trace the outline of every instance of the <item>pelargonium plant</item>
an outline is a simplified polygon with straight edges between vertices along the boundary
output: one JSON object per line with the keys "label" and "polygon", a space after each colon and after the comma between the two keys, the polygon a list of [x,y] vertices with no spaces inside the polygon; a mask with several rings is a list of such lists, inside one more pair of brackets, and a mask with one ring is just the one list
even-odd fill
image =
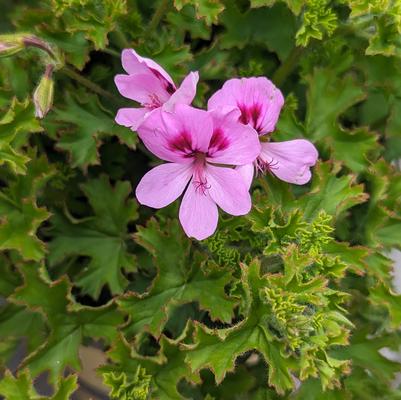
{"label": "pelargonium plant", "polygon": [[328,399],[399,399],[401,302],[393,257],[401,247],[401,41],[401,9],[397,1],[328,0],[25,0],[3,4],[0,19],[0,285],[0,395],[7,400],[38,399],[204,400],[264,399],[313,400]]}

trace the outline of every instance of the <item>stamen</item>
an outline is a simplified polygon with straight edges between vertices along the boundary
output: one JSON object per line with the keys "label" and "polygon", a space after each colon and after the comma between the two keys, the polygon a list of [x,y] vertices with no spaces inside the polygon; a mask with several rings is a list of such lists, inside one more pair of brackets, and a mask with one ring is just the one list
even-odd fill
{"label": "stamen", "polygon": [[142,104],[143,106],[152,110],[156,108],[158,108],[162,106],[162,103],[156,94],[149,94],[150,103],[144,103]]}
{"label": "stamen", "polygon": [[277,170],[279,167],[279,163],[278,161],[273,159],[273,158],[269,161],[263,160],[259,156],[255,162],[255,166],[257,173],[266,174],[264,173],[270,172],[273,170]]}
{"label": "stamen", "polygon": [[200,180],[193,181],[193,183],[195,187],[195,191],[198,192],[198,191],[203,195],[207,195],[207,189],[208,191],[211,187],[210,183],[209,185],[206,178],[205,177],[203,181],[198,181]]}
{"label": "stamen", "polygon": [[211,187],[211,186],[208,182],[206,177],[204,173],[205,163],[206,165],[206,159],[205,161],[206,155],[202,152],[196,152],[195,155],[195,164],[194,178],[193,183],[195,187],[195,191],[201,193],[201,194],[206,196],[207,192]]}

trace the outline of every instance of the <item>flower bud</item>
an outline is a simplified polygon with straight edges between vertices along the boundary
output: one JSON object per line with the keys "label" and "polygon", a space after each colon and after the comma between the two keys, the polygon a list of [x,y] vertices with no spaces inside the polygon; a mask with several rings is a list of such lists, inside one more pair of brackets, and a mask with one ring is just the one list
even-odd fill
{"label": "flower bud", "polygon": [[35,116],[40,119],[44,118],[51,108],[53,103],[54,87],[54,82],[52,78],[52,74],[54,66],[52,65],[47,65],[45,73],[41,79],[33,95],[33,100],[35,108]]}
{"label": "flower bud", "polygon": [[23,37],[21,34],[8,34],[6,35],[0,35],[0,57],[5,57],[13,55],[17,53],[22,50],[25,46],[24,44]]}

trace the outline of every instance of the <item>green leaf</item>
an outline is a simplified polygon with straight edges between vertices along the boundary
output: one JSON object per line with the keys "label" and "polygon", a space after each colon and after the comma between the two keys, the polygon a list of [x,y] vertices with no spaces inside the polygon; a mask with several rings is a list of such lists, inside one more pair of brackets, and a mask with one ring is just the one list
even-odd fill
{"label": "green leaf", "polygon": [[85,0],[77,2],[76,0],[51,0],[51,6],[58,18],[61,18],[64,23],[66,31],[71,33],[78,32],[84,32],[86,37],[94,43],[96,49],[104,49],[108,43],[107,37],[108,33],[114,30],[116,26],[116,22],[119,18],[127,13],[127,7],[126,0]]}
{"label": "green leaf", "polygon": [[56,49],[61,50],[66,60],[77,68],[81,70],[89,59],[90,43],[86,40],[84,32],[67,32],[63,19],[57,17],[50,3],[41,3],[45,6],[39,9],[23,7],[17,10],[15,16],[15,24],[20,31],[25,32],[31,32],[37,34],[37,36],[54,46]]}
{"label": "green leaf", "polygon": [[[230,49],[236,47],[241,49],[252,44],[260,44],[267,47],[271,51],[276,52],[280,59],[283,60],[289,55],[294,46],[295,22],[295,18],[287,8],[283,4],[278,4],[270,8],[265,8],[256,10],[252,9],[244,13],[239,11],[234,3],[224,11],[221,16],[221,21],[226,30],[221,36],[220,41],[221,47],[225,49]],[[286,29],[281,28],[285,25]]]}
{"label": "green leaf", "polygon": [[55,393],[50,397],[43,397],[37,394],[36,389],[34,388],[32,380],[28,370],[24,370],[18,373],[17,377],[15,377],[7,370],[4,377],[0,381],[0,394],[4,396],[5,400],[43,400],[47,399],[54,400],[67,400],[71,398],[70,396],[78,389],[77,382],[77,375],[72,375],[61,379],[57,386]]}
{"label": "green leaf", "polygon": [[[175,341],[162,336],[160,339],[160,352],[156,356],[148,357],[139,355],[122,336],[108,354],[115,364],[103,367],[99,370],[109,378],[111,373],[120,373],[120,377],[121,383],[118,388],[124,389],[124,374],[127,377],[126,382],[131,384],[131,393],[136,393],[133,391],[139,387],[141,393],[143,397],[131,397],[134,399],[146,399],[147,394],[150,399],[167,400],[172,400],[183,399],[183,396],[178,392],[177,385],[180,380],[184,377],[194,382],[199,382],[196,376],[192,374],[185,362],[185,352],[181,351],[179,347],[179,342],[185,337],[186,333],[185,331],[182,336]],[[146,388],[141,381],[133,385],[139,370],[149,377],[145,379],[150,385]],[[113,386],[118,390],[116,381]]]}
{"label": "green leaf", "polygon": [[343,79],[339,78],[334,70],[326,69],[316,69],[313,71],[313,75],[308,76],[307,81],[309,86],[308,90],[307,99],[306,132],[311,138],[316,139],[327,138],[336,126],[338,117],[350,107],[365,98],[364,90],[360,87],[351,75],[347,75]]}
{"label": "green leaf", "polygon": [[337,177],[341,167],[337,164],[333,164],[329,163],[321,163],[315,168],[310,192],[298,199],[298,206],[304,210],[304,214],[308,219],[316,215],[320,210],[324,210],[329,214],[338,217],[341,213],[358,204],[364,203],[369,198],[368,194],[364,192],[364,188],[362,184],[355,184],[356,176],[350,174]]}
{"label": "green leaf", "polygon": [[269,7],[273,5],[279,1],[283,1],[288,7],[295,15],[299,15],[305,3],[308,3],[304,0],[251,0],[251,7],[253,8],[264,7],[264,6]]}
{"label": "green leaf", "polygon": [[[291,278],[288,282],[288,289],[282,289],[285,281],[279,274],[261,276],[259,261],[254,261],[248,266],[242,265],[242,281],[246,306],[246,317],[236,325],[226,329],[213,330],[200,324],[196,324],[194,344],[186,346],[187,350],[186,362],[190,365],[192,371],[196,372],[203,368],[212,369],[218,384],[223,380],[227,372],[234,370],[236,358],[246,352],[255,350],[262,354],[268,365],[268,384],[274,386],[279,394],[293,388],[294,382],[292,378],[294,363],[292,357],[299,358],[291,352],[291,348],[302,355],[297,365],[300,370],[300,379],[304,379],[309,375],[322,374],[322,385],[330,387],[337,371],[346,369],[346,363],[329,359],[323,349],[323,359],[316,360],[317,350],[312,348],[318,346],[322,352],[319,328],[314,332],[303,302],[322,303],[313,296],[324,292],[325,281],[319,278],[313,279],[298,286]],[[346,344],[345,333],[339,325],[350,323],[338,313],[326,310],[320,317],[328,317],[328,321],[319,323],[320,327],[330,327],[333,343]]]}
{"label": "green leaf", "polygon": [[327,6],[328,0],[310,0],[306,2],[306,8],[303,14],[303,20],[301,28],[298,31],[296,35],[297,45],[306,47],[311,39],[322,40],[325,35],[330,36],[332,35],[337,26],[337,16],[330,7]]}
{"label": "green leaf", "polygon": [[79,100],[69,95],[63,108],[55,107],[53,113],[47,118],[46,123],[50,125],[56,125],[58,130],[63,127],[63,133],[59,140],[57,147],[69,152],[71,156],[71,162],[73,167],[78,167],[85,168],[89,165],[99,164],[98,148],[103,137],[115,135],[122,142],[134,149],[137,141],[136,135],[129,129],[116,124],[111,113],[103,108],[100,104],[96,96],[85,94],[84,100]]}
{"label": "green leaf", "polygon": [[141,246],[145,247],[154,258],[154,263],[158,270],[157,275],[148,291],[143,294],[128,294],[120,298],[118,302],[122,309],[130,315],[130,323],[127,330],[131,333],[136,333],[146,330],[158,337],[161,333],[168,318],[172,312],[178,305],[193,302],[198,302],[201,309],[209,311],[211,319],[229,323],[233,316],[233,308],[237,302],[225,295],[225,288],[232,280],[231,274],[213,265],[206,266],[201,262],[198,255],[190,257],[190,241],[184,235],[180,226],[177,221],[171,221],[162,230],[153,218],[145,228],[139,228],[135,239]]}
{"label": "green leaf", "polygon": [[28,138],[28,134],[43,131],[37,119],[35,118],[34,109],[31,103],[27,100],[20,102],[14,97],[8,110],[0,120],[0,165],[7,163],[15,173],[26,173],[26,165],[29,160],[28,156],[24,154],[19,150],[21,146],[26,144]]}
{"label": "green leaf", "polygon": [[136,201],[127,198],[131,193],[131,185],[127,182],[118,182],[113,189],[106,176],[102,176],[98,179],[89,181],[81,186],[95,214],[81,221],[74,220],[70,217],[57,214],[51,219],[52,227],[51,231],[52,239],[49,246],[50,253],[48,259],[51,266],[55,266],[66,259],[67,263],[73,256],[86,256],[91,258],[90,262],[79,274],[76,279],[76,283],[82,288],[83,292],[97,298],[103,286],[107,284],[112,293],[121,293],[127,285],[127,281],[123,274],[123,270],[130,271],[135,270],[135,260],[133,255],[129,253],[127,247],[130,240],[127,230],[127,225],[138,217]]}
{"label": "green leaf", "polygon": [[78,354],[79,347],[85,337],[103,338],[109,344],[117,335],[116,327],[123,322],[122,315],[117,311],[116,306],[112,303],[96,308],[80,305],[72,299],[70,283],[64,278],[54,282],[49,280],[43,268],[36,265],[29,264],[18,266],[24,277],[25,285],[16,290],[12,297],[12,301],[40,311],[46,316],[50,331],[48,339],[24,360],[23,365],[28,366],[33,376],[37,376],[44,371],[49,371],[51,383],[57,381],[67,366],[79,371],[80,365]]}
{"label": "green leaf", "polygon": [[174,0],[174,4],[179,12],[184,6],[189,4],[194,6],[196,11],[197,18],[204,18],[207,24],[210,25],[218,22],[218,17],[220,13],[224,10],[224,5],[218,0]]}
{"label": "green leaf", "polygon": [[38,193],[54,173],[54,172],[44,157],[38,159],[32,159],[27,165],[27,174],[15,176],[14,178],[9,180],[9,186],[4,189],[0,192],[0,214],[1,218],[0,227],[0,249],[14,249],[19,251],[23,258],[31,260],[39,260],[45,255],[45,250],[44,243],[37,238],[36,232],[41,223],[47,219],[50,215],[45,208],[39,208],[36,203]]}
{"label": "green leaf", "polygon": [[374,287],[370,288],[370,293],[369,298],[372,303],[379,305],[384,306],[388,311],[390,317],[390,321],[391,327],[395,329],[399,327],[401,323],[401,295],[398,295],[389,288],[382,283]]}
{"label": "green leaf", "polygon": [[[10,343],[10,344],[14,350],[12,355],[14,355],[22,338],[26,344],[28,353],[34,351],[43,344],[46,336],[46,328],[43,317],[39,313],[31,311],[21,306],[13,304],[8,304],[0,307],[0,323],[2,327],[0,334],[0,336],[2,343]],[[5,363],[10,360],[1,360]],[[32,332],[36,332],[33,336]],[[19,329],[16,331],[16,326]]]}
{"label": "green leaf", "polygon": [[395,374],[401,370],[401,364],[395,361],[390,360],[382,355],[379,351],[385,347],[397,350],[399,341],[399,333],[385,333],[379,336],[370,339],[366,338],[363,331],[362,331],[353,337],[350,346],[339,349],[336,350],[336,355],[340,357],[352,358],[353,367],[361,367],[368,371],[375,379],[384,383],[388,382],[394,379]]}
{"label": "green leaf", "polygon": [[369,166],[368,155],[373,152],[378,153],[380,150],[378,142],[378,136],[364,128],[358,128],[350,131],[342,129],[334,130],[332,132],[332,136],[328,141],[327,145],[331,148],[333,156],[336,160],[340,160],[344,162],[347,167],[356,172],[362,172]]}

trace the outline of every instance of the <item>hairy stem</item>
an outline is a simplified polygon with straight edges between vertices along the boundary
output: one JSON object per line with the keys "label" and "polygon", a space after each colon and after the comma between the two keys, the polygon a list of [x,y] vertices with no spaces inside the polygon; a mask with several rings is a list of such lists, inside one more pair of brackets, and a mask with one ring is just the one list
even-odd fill
{"label": "hairy stem", "polygon": [[164,16],[168,8],[169,4],[169,0],[161,0],[159,5],[155,11],[151,20],[149,24],[148,31],[152,32],[156,29],[159,24]]}
{"label": "hairy stem", "polygon": [[61,70],[65,75],[81,84],[95,93],[105,98],[107,98],[116,102],[121,103],[120,99],[108,91],[79,74],[75,70],[68,66],[64,66]]}
{"label": "hairy stem", "polygon": [[258,182],[263,189],[268,195],[270,191],[269,188],[268,184],[263,175],[261,175],[258,180]]}
{"label": "hairy stem", "polygon": [[289,55],[275,72],[272,78],[273,82],[278,86],[281,86],[289,75],[290,75],[298,64],[299,58],[303,51],[303,47],[295,47]]}

